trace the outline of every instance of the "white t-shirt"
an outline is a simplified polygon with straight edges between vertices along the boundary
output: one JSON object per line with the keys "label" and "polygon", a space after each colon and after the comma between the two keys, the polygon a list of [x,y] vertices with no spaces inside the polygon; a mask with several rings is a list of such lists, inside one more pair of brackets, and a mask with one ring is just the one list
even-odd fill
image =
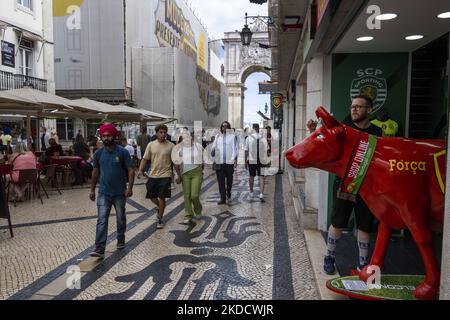
{"label": "white t-shirt", "polygon": [[180,146],[178,150],[179,150],[179,156],[182,163],[181,170],[181,174],[186,173],[199,167],[203,164],[203,150],[202,146],[198,143],[194,143],[191,147]]}
{"label": "white t-shirt", "polygon": [[[261,134],[254,133],[247,137],[244,150],[249,152],[248,160],[250,164],[256,164],[259,162],[262,164],[267,164],[268,160],[269,160],[267,154],[268,148],[268,144],[266,138]],[[259,140],[259,160],[258,157],[258,147],[257,143]]]}
{"label": "white t-shirt", "polygon": [[135,151],[133,146],[129,145],[128,144],[125,148],[129,153],[132,158],[135,154]]}

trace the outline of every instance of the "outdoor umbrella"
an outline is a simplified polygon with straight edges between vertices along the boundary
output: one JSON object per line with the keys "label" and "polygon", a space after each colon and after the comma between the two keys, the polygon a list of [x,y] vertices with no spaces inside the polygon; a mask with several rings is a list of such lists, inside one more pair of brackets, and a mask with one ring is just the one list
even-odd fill
{"label": "outdoor umbrella", "polygon": [[42,106],[43,110],[53,111],[53,109],[60,110],[71,110],[73,109],[70,105],[71,100],[49,93],[37,90],[30,88],[21,88],[19,89],[15,89],[2,92],[18,99],[25,99],[25,101],[30,101],[37,105]]}

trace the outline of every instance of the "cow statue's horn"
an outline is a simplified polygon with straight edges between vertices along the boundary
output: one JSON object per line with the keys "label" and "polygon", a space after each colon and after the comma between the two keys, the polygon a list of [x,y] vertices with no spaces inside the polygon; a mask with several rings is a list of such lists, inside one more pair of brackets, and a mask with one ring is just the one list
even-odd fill
{"label": "cow statue's horn", "polygon": [[331,115],[330,115],[324,107],[321,106],[317,108],[316,112],[316,116],[321,119],[325,126],[329,129],[340,125],[339,121],[338,121]]}

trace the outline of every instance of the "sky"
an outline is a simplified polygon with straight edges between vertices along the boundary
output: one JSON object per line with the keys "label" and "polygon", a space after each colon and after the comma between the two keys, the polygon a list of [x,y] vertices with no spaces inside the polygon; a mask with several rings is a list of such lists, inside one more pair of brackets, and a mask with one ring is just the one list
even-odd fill
{"label": "sky", "polygon": [[247,79],[245,85],[247,89],[245,92],[244,111],[244,126],[250,126],[254,123],[261,123],[262,117],[257,114],[257,111],[262,111],[260,112],[265,113],[265,103],[267,103],[269,107],[268,113],[270,114],[270,94],[259,94],[258,82],[269,80],[269,78],[266,74],[262,73],[252,73]]}
{"label": "sky", "polygon": [[253,4],[248,0],[187,0],[187,2],[194,10],[206,26],[211,39],[216,39],[223,38],[223,33],[242,29],[245,21],[245,11],[250,15],[260,15],[267,16],[267,3],[263,4],[264,5]]}
{"label": "sky", "polygon": [[[224,37],[224,32],[228,32],[242,29],[245,21],[245,11],[249,16],[256,15],[268,16],[267,3],[261,5],[253,4],[248,0],[187,0],[187,3],[191,6],[207,28],[210,39],[220,39]],[[245,85],[248,89],[245,93],[244,110],[244,124],[258,123],[263,119],[255,113],[260,109],[263,113],[266,101],[270,107],[270,95],[259,95],[258,82],[265,80],[269,80],[269,77],[263,73],[254,73],[247,78]]]}

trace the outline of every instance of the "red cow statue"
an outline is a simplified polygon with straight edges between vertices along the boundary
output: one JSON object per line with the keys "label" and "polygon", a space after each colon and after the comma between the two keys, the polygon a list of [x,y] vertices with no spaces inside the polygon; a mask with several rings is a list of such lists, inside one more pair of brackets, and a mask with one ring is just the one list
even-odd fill
{"label": "red cow statue", "polygon": [[[433,249],[431,225],[443,226],[446,144],[445,140],[417,140],[402,138],[377,138],[375,150],[364,179],[359,190],[359,194],[379,221],[378,233],[374,250],[370,264],[382,268],[392,229],[409,229],[422,257],[425,268],[425,280],[413,291],[416,299],[434,299],[437,295],[440,277],[439,270]],[[324,124],[303,141],[286,151],[285,155],[290,164],[296,168],[313,167],[327,171],[341,177],[344,176],[354,148],[360,136],[361,132],[340,123],[323,108],[319,107],[315,112]],[[366,281],[370,275],[366,267],[359,274],[360,279]]]}

